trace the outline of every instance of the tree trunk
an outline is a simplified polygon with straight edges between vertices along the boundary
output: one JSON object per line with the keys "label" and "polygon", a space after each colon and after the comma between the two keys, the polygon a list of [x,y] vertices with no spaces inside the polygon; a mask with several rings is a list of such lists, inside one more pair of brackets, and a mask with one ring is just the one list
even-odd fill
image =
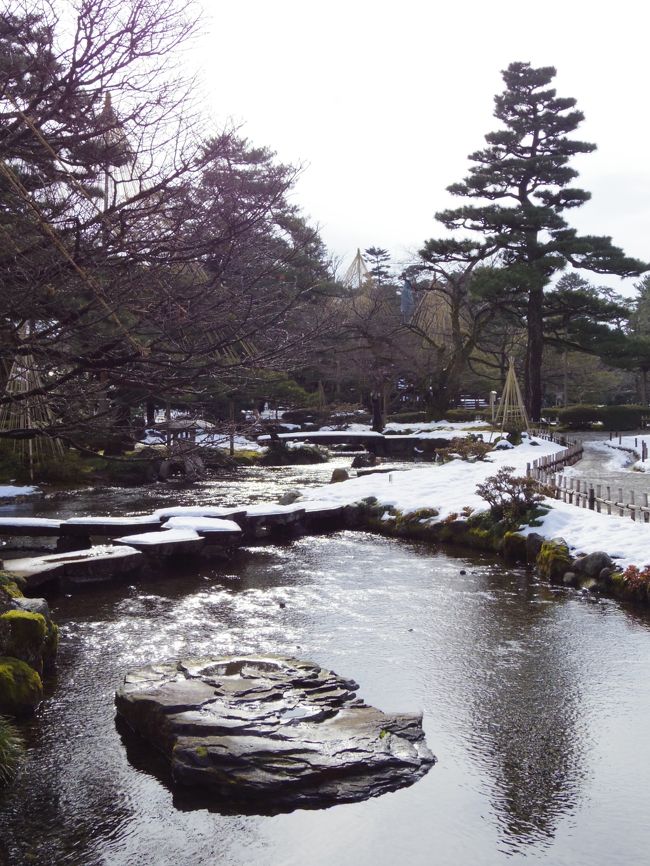
{"label": "tree trunk", "polygon": [[543,286],[530,288],[527,310],[527,347],[525,373],[525,401],[529,419],[533,421],[539,421],[542,407],[542,370],[543,348]]}
{"label": "tree trunk", "polygon": [[382,403],[381,396],[381,392],[372,391],[371,395],[372,423],[372,430],[381,433],[383,430],[384,426],[381,403]]}

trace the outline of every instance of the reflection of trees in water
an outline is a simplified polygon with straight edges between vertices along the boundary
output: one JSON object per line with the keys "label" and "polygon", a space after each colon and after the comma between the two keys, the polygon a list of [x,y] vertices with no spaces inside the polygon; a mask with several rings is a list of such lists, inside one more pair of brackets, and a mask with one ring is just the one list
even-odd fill
{"label": "reflection of trees in water", "polygon": [[498,601],[487,609],[479,610],[475,627],[475,657],[477,666],[473,691],[472,720],[477,743],[473,758],[481,763],[492,777],[491,798],[505,835],[507,849],[552,838],[561,817],[572,811],[578,802],[583,771],[581,751],[579,676],[572,638],[574,630],[564,616],[567,606],[556,601],[550,604],[541,603],[535,588],[522,582],[513,594],[503,595],[505,575],[497,573],[486,577],[498,592]]}

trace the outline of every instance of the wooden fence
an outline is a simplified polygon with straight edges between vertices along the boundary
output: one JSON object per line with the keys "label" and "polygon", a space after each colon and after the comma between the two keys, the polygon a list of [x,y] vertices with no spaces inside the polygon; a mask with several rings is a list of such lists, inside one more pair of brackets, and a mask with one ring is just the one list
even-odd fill
{"label": "wooden fence", "polygon": [[551,455],[541,457],[527,465],[527,475],[545,483],[550,483],[550,476],[562,469],[575,463],[583,456],[583,446],[581,442],[573,441],[553,433],[534,431],[535,437],[547,440],[564,446],[564,450]]}
{"label": "wooden fence", "polygon": [[650,522],[650,506],[648,493],[638,494],[631,490],[627,495],[627,502],[622,489],[575,478],[560,474],[560,470],[577,462],[582,456],[583,449],[582,443],[569,441],[555,435],[535,432],[536,436],[568,446],[564,450],[553,455],[542,457],[527,466],[527,475],[554,489],[556,498],[573,505],[598,512],[623,516],[629,515],[633,521]]}

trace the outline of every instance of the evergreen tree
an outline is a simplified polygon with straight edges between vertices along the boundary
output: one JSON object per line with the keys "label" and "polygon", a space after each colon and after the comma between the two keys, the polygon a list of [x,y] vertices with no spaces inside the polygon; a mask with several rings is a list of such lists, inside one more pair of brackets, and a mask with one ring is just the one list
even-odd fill
{"label": "evergreen tree", "polygon": [[[564,211],[583,205],[591,197],[587,191],[569,186],[578,173],[568,164],[572,156],[595,151],[595,145],[568,138],[584,118],[573,98],[560,98],[550,85],[557,71],[552,67],[533,68],[529,63],[514,62],[502,73],[507,88],[495,98],[495,114],[503,128],[485,135],[487,146],[468,157],[474,163],[466,179],[447,188],[452,193],[470,200],[467,205],[435,214],[445,227],[480,233],[484,256],[494,251],[505,266],[514,269],[525,304],[527,335],[525,389],[527,409],[534,420],[539,419],[542,401],[541,373],[544,335],[544,290],[553,275],[568,264],[600,273],[611,273],[623,276],[639,274],[648,266],[627,256],[606,236],[579,236],[563,217]],[[429,258],[438,256],[445,260],[461,257],[471,244],[467,241],[443,239],[426,241],[425,250]]]}
{"label": "evergreen tree", "polygon": [[390,261],[390,254],[386,249],[373,246],[364,250],[364,255],[370,264],[369,271],[378,286],[380,286],[391,278],[391,273],[388,264]]}

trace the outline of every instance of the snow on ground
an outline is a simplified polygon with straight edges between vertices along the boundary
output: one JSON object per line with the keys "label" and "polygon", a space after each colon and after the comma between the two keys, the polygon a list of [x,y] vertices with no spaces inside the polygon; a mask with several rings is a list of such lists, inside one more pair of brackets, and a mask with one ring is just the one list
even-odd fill
{"label": "snow on ground", "polygon": [[[589,440],[584,442],[584,445],[595,451],[602,453],[606,459],[606,463],[604,463],[602,468],[607,471],[625,471],[629,469],[631,460],[631,456],[628,450],[622,450],[617,446],[614,447],[612,443],[599,440]],[[576,466],[565,469],[563,474],[570,475],[581,475],[579,462]]]}
{"label": "snow on ground", "polygon": [[[601,445],[604,449],[617,451],[617,457],[621,462],[616,464],[615,468],[625,470],[633,471],[650,472],[650,457],[643,461],[641,460],[642,452],[642,443],[644,443],[650,455],[650,435],[643,435],[641,436],[637,435],[621,436],[621,440],[619,445],[618,439],[603,443],[590,442],[589,446]],[[634,457],[639,458],[634,461]]]}
{"label": "snow on ground", "polygon": [[[488,461],[471,463],[459,460],[443,464],[428,464],[406,471],[366,475],[324,487],[303,489],[303,499],[344,505],[375,496],[382,505],[393,506],[404,514],[426,508],[436,508],[439,512],[438,521],[455,514],[460,515],[466,506],[477,512],[487,510],[487,503],[476,494],[476,485],[495,473],[503,466],[512,466],[517,474],[525,474],[527,464],[541,457],[563,450],[562,446],[545,440],[533,439],[515,448],[508,450],[490,452]],[[594,512],[548,498],[545,502],[551,509],[538,527],[526,528],[523,533],[537,532],[548,538],[563,537],[574,552],[604,550],[617,559],[622,568],[632,563],[641,566],[650,562],[650,525],[624,518]]]}
{"label": "snow on ground", "polygon": [[35,495],[41,492],[36,486],[31,486],[0,485],[0,499],[7,498],[13,498],[19,496],[24,496]]}

